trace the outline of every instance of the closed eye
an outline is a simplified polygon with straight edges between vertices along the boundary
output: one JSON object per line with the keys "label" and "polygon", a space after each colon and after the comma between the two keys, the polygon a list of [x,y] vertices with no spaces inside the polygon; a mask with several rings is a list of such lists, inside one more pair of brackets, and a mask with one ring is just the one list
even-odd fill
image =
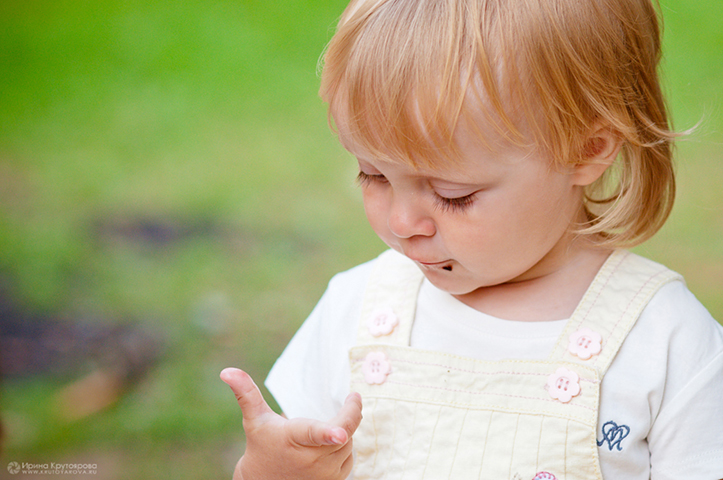
{"label": "closed eye", "polygon": [[449,211],[454,212],[463,212],[473,204],[476,198],[474,193],[465,196],[452,198],[444,197],[435,193],[435,208],[441,211],[445,212]]}
{"label": "closed eye", "polygon": [[385,176],[381,174],[368,174],[362,171],[360,171],[356,178],[357,183],[362,186],[374,182],[388,182]]}
{"label": "closed eye", "polygon": [[[443,212],[451,211],[452,212],[463,212],[474,203],[476,196],[475,197],[476,192],[460,197],[445,197],[434,192],[435,208]],[[360,170],[356,178],[357,182],[361,186],[367,185],[371,183],[388,183],[388,181],[384,175],[380,174],[368,174]]]}

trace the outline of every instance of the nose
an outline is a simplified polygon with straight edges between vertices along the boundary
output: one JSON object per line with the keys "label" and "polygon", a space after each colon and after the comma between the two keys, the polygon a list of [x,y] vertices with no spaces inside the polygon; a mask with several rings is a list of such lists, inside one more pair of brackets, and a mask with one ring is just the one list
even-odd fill
{"label": "nose", "polygon": [[416,236],[433,236],[436,231],[435,223],[415,196],[395,195],[391,205],[388,220],[388,227],[392,234],[399,238],[410,238]]}

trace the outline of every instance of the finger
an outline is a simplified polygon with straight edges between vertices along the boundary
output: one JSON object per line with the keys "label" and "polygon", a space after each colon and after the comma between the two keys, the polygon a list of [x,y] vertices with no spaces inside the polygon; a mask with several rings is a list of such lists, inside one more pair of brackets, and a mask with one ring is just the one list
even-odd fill
{"label": "finger", "polygon": [[264,399],[260,391],[250,376],[245,372],[239,369],[233,368],[226,368],[221,372],[220,377],[223,381],[229,385],[234,393],[241,408],[245,422],[252,422],[262,416],[273,412]]}
{"label": "finger", "polygon": [[362,419],[362,402],[361,397],[358,393],[354,392],[347,397],[343,406],[335,418],[330,423],[336,426],[335,433],[341,436],[342,434],[347,437],[344,443],[354,434]]}
{"label": "finger", "polygon": [[350,452],[340,468],[341,478],[347,478],[351,472],[353,468],[353,456]]}
{"label": "finger", "polygon": [[288,437],[292,442],[300,446],[314,447],[335,445],[333,446],[342,446],[347,443],[349,438],[344,430],[331,424],[315,420],[301,418],[297,418],[288,421],[285,425]]}

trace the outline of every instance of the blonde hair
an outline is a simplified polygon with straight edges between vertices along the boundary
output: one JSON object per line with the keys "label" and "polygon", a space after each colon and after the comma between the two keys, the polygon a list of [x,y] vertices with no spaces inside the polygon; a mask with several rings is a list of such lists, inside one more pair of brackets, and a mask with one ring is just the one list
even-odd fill
{"label": "blonde hair", "polygon": [[461,121],[467,126],[479,124],[480,112],[502,138],[522,145],[531,134],[534,144],[548,152],[555,165],[564,167],[585,161],[587,135],[598,125],[610,128],[623,142],[617,164],[586,190],[584,205],[589,221],[578,229],[579,234],[590,235],[605,246],[631,246],[649,238],[663,225],[672,208],[675,191],[671,141],[678,135],[671,130],[656,70],[660,57],[660,31],[655,4],[648,0],[351,0],[324,55],[320,95],[329,105],[330,116],[343,113],[346,133],[362,148],[379,158],[432,168],[439,165],[440,158],[453,159],[457,153],[453,134]]}

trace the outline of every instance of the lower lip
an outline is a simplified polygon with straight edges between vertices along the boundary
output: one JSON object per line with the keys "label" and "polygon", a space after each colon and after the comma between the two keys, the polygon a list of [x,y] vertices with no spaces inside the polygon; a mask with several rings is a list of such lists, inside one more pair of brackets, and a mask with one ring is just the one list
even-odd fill
{"label": "lower lip", "polygon": [[441,269],[447,271],[452,271],[452,262],[450,261],[444,261],[446,262],[430,263],[424,263],[418,262],[424,267],[430,269]]}

